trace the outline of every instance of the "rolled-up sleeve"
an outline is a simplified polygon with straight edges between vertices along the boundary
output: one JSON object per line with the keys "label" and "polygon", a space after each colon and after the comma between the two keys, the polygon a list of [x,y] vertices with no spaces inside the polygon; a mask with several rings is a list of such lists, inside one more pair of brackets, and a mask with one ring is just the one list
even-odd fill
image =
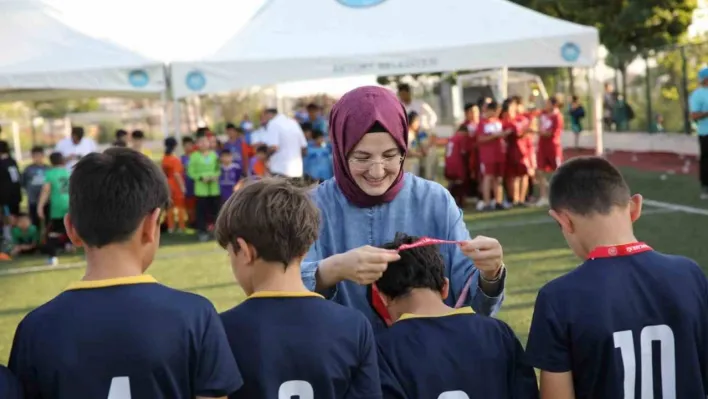
{"label": "rolled-up sleeve", "polygon": [[[454,306],[462,294],[465,284],[471,279],[469,290],[463,305],[472,307],[478,313],[493,316],[500,310],[504,297],[504,287],[506,276],[506,272],[502,275],[501,287],[499,295],[492,297],[486,295],[479,286],[480,273],[475,267],[473,261],[463,254],[459,247],[449,245],[447,252],[449,263],[450,295],[447,301],[448,305]],[[463,219],[463,212],[452,202],[449,207],[450,223],[451,228],[447,239],[453,241],[464,241],[470,239],[469,231]]]}
{"label": "rolled-up sleeve", "polygon": [[[311,291],[316,292],[316,273],[321,260],[323,259],[320,252],[319,239],[311,246],[302,263],[301,264],[301,275],[304,285]],[[327,299],[333,299],[337,292],[337,285],[336,285],[326,290],[317,292],[322,295]]]}

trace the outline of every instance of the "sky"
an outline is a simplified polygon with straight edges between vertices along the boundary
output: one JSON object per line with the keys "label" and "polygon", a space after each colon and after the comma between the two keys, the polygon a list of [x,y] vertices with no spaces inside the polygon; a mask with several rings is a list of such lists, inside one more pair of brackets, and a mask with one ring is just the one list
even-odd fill
{"label": "sky", "polygon": [[[239,30],[266,0],[197,0],[183,2],[171,0],[122,0],[118,1],[98,0],[43,0],[55,10],[57,17],[76,29],[92,36],[110,40],[149,57],[167,62],[202,58],[214,52]],[[296,96],[312,93],[326,92],[337,95],[361,85],[372,84],[376,81],[372,75],[358,78],[330,79],[290,83],[278,86],[279,95]]]}

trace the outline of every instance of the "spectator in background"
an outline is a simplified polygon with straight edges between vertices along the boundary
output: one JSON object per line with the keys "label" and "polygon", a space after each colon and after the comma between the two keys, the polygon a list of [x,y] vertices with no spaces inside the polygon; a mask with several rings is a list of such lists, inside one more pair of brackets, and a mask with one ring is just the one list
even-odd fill
{"label": "spectator in background", "polygon": [[80,126],[72,127],[70,137],[65,138],[58,142],[55,148],[55,151],[61,153],[65,162],[65,167],[70,171],[80,158],[90,153],[97,152],[97,146],[94,140],[85,136],[84,128]]}
{"label": "spectator in background", "polygon": [[603,119],[604,129],[608,131],[612,131],[615,123],[613,110],[617,99],[617,94],[614,90],[614,88],[611,84],[607,83],[605,85],[605,92],[603,100]]}
{"label": "spectator in background", "polygon": [[[66,231],[64,223],[64,218],[69,210],[69,181],[70,171],[65,167],[65,163],[62,153],[55,152],[49,155],[51,167],[45,174],[45,183],[43,187],[37,207],[39,218],[46,221],[47,231],[47,251],[50,265],[58,265],[58,260],[57,256],[62,244],[67,243]],[[49,203],[49,214],[44,214],[44,206]]]}
{"label": "spectator in background", "polygon": [[194,138],[187,136],[182,138],[183,155],[181,157],[181,161],[183,168],[183,173],[185,185],[185,207],[187,211],[188,220],[193,223],[196,219],[196,199],[194,195],[194,180],[190,178],[187,173],[190,156],[194,152],[195,148]]}
{"label": "spectator in background", "polygon": [[421,176],[430,180],[434,180],[437,174],[438,164],[438,155],[436,149],[436,138],[433,131],[436,126],[438,118],[431,106],[424,101],[419,99],[413,99],[410,85],[401,83],[398,87],[398,96],[405,107],[407,114],[414,112],[418,114],[420,118],[419,147],[422,153],[421,163]]}
{"label": "spectator in background", "polygon": [[420,165],[423,154],[420,147],[418,136],[420,132],[420,115],[414,111],[407,114],[408,122],[408,128],[407,137],[408,151],[405,158],[403,166],[405,172],[411,173],[417,176],[420,176]]}
{"label": "spectator in background", "polygon": [[219,177],[220,197],[220,206],[224,204],[235,190],[235,188],[242,176],[242,170],[239,163],[234,162],[232,153],[229,150],[225,149],[220,152],[220,173]]}
{"label": "spectator in background", "polygon": [[219,159],[215,152],[211,149],[209,139],[206,132],[202,131],[198,131],[196,135],[197,139],[197,150],[191,154],[188,165],[187,172],[190,178],[194,180],[194,188],[196,200],[196,222],[200,241],[207,241],[209,237],[208,232],[209,223],[214,221],[218,212],[219,206],[220,190],[218,181],[220,173]]}
{"label": "spectator in background", "polygon": [[313,138],[313,127],[311,123],[309,122],[305,122],[300,125],[304,135],[308,143],[308,145],[312,142]]}
{"label": "spectator in background", "polygon": [[314,103],[308,104],[306,109],[307,111],[308,117],[307,121],[312,124],[312,129],[315,130],[321,131],[326,138],[328,135],[328,124],[326,118],[322,114],[322,107]]}
{"label": "spectator in background", "polygon": [[[17,164],[10,154],[10,147],[7,141],[0,141],[0,223],[3,227],[3,237],[6,243],[11,241],[11,228],[15,216],[19,214],[21,199],[22,199],[21,188],[21,175]],[[0,248],[1,253],[4,248]]]}
{"label": "spectator in background", "polygon": [[699,167],[701,190],[700,198],[708,201],[708,67],[699,70],[698,77],[700,85],[691,95],[689,101],[690,115],[692,120],[696,122],[699,142],[699,149],[700,153],[699,158]]}
{"label": "spectator in background", "polygon": [[228,139],[223,145],[223,150],[230,152],[232,161],[238,168],[239,173],[247,174],[247,167],[249,164],[249,158],[251,155],[251,148],[248,144],[243,129],[234,125],[233,123],[228,123],[225,128]]}
{"label": "spectator in background", "polygon": [[243,130],[245,139],[246,139],[247,144],[251,145],[251,135],[254,129],[254,125],[250,118],[248,114],[244,114],[242,121],[240,123],[240,128]]}
{"label": "spectator in background", "polygon": [[272,153],[270,157],[270,170],[272,174],[287,177],[303,177],[303,156],[306,151],[307,145],[307,141],[301,128],[297,121],[279,112],[273,108],[265,110],[265,118],[267,121],[266,132],[272,142],[269,146]]}
{"label": "spectator in background", "polygon": [[181,233],[186,230],[186,223],[188,216],[185,204],[185,192],[186,190],[184,178],[184,170],[182,162],[174,153],[178,144],[174,137],[168,137],[164,142],[165,152],[162,161],[162,169],[166,176],[168,185],[170,190],[171,205],[166,211],[166,220],[168,232],[173,233],[175,230],[175,213],[177,213],[177,225]]}
{"label": "spectator in background", "polygon": [[333,177],[332,148],[326,143],[324,133],[315,129],[312,133],[312,140],[308,146],[304,161],[304,165],[305,175],[318,182],[322,182]]}
{"label": "spectator in background", "polygon": [[145,133],[141,130],[134,130],[131,135],[131,147],[136,151],[141,153],[151,159],[152,155],[150,150],[145,147]]}
{"label": "spectator in background", "polygon": [[[27,193],[29,216],[31,221],[34,226],[40,227],[40,220],[38,216],[37,207],[39,199],[45,179],[45,173],[49,167],[45,162],[44,148],[38,146],[34,146],[31,151],[32,163],[25,168],[22,175],[22,185]],[[48,205],[46,205],[44,211],[45,215],[49,213]]]}
{"label": "spectator in background", "polygon": [[20,213],[17,217],[16,225],[12,229],[12,241],[13,247],[11,253],[13,257],[18,255],[35,253],[39,249],[40,239],[38,226],[31,223],[30,216],[24,213]]}
{"label": "spectator in background", "polygon": [[577,149],[579,148],[579,138],[583,128],[582,124],[582,120],[585,116],[585,109],[579,101],[578,96],[572,96],[572,101],[569,107],[569,112],[571,123],[571,128],[574,134],[574,148]]}
{"label": "spectator in background", "polygon": [[255,149],[255,153],[254,157],[250,161],[250,176],[264,177],[267,175],[268,167],[267,163],[268,155],[268,147],[265,145],[260,145]]}
{"label": "spectator in background", "polygon": [[127,145],[128,132],[126,130],[122,129],[118,129],[115,133],[115,141],[113,142],[113,146],[120,147],[126,147]]}

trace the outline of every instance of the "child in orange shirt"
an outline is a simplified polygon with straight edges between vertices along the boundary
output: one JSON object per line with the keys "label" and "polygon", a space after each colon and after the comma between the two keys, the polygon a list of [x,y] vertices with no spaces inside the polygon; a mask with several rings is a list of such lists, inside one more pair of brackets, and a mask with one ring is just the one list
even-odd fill
{"label": "child in orange shirt", "polygon": [[166,216],[168,231],[171,233],[175,231],[175,213],[177,213],[177,222],[180,231],[184,232],[186,228],[187,212],[185,205],[185,182],[183,176],[183,166],[181,160],[174,153],[177,146],[177,139],[170,137],[164,140],[165,152],[162,162],[162,167],[167,179],[171,196],[172,206],[167,209]]}

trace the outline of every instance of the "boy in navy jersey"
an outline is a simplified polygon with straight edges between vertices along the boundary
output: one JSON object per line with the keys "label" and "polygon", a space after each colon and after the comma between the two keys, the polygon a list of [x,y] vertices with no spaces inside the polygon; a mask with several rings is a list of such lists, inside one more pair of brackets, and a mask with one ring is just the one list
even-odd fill
{"label": "boy in navy jersey", "polygon": [[550,214],[558,223],[567,242],[576,255],[585,260],[578,268],[544,286],[538,294],[526,351],[533,365],[541,370],[541,392],[543,398],[600,398],[607,399],[664,398],[706,398],[708,382],[708,281],[696,263],[684,257],[660,254],[635,238],[632,225],[641,215],[642,196],[630,194],[630,190],[619,171],[603,158],[587,157],[570,160],[557,170],[550,183]]}
{"label": "boy in navy jersey", "polygon": [[24,397],[22,392],[21,387],[15,376],[5,367],[0,365],[0,398],[5,399],[23,399]]}
{"label": "boy in navy jersey", "polygon": [[[437,246],[422,246],[400,251],[401,259],[390,264],[376,284],[391,316],[396,322],[387,330],[377,335],[381,379],[384,398],[406,399],[531,398],[539,398],[536,377],[532,366],[525,362],[523,348],[510,327],[501,321],[474,313],[470,307],[455,309],[449,307],[443,302],[449,292],[449,282],[445,275],[445,266]],[[387,249],[396,249],[401,245],[414,243],[418,239],[398,232],[394,242],[382,246]]]}
{"label": "boy in navy jersey", "polygon": [[213,305],[203,297],[171,289],[158,283],[152,276],[143,274],[152,262],[160,240],[159,219],[169,201],[169,192],[164,174],[157,165],[144,155],[130,149],[117,147],[83,157],[74,167],[69,183],[69,213],[64,219],[68,236],[74,244],[85,246],[87,267],[83,279],[70,285],[63,293],[28,314],[17,328],[10,356],[9,368],[19,377],[28,399],[129,398],[172,399],[223,398],[243,385],[240,375],[229,349],[224,331]]}
{"label": "boy in navy jersey", "polygon": [[382,398],[372,327],[361,312],[334,303],[307,289],[301,280],[300,263],[318,235],[320,219],[317,207],[309,198],[308,189],[283,179],[264,179],[246,185],[231,196],[222,209],[216,224],[216,240],[228,251],[234,275],[249,298],[241,304],[221,315],[232,350],[243,376],[243,388],[231,395],[231,399],[271,398],[276,399],[369,399]]}

